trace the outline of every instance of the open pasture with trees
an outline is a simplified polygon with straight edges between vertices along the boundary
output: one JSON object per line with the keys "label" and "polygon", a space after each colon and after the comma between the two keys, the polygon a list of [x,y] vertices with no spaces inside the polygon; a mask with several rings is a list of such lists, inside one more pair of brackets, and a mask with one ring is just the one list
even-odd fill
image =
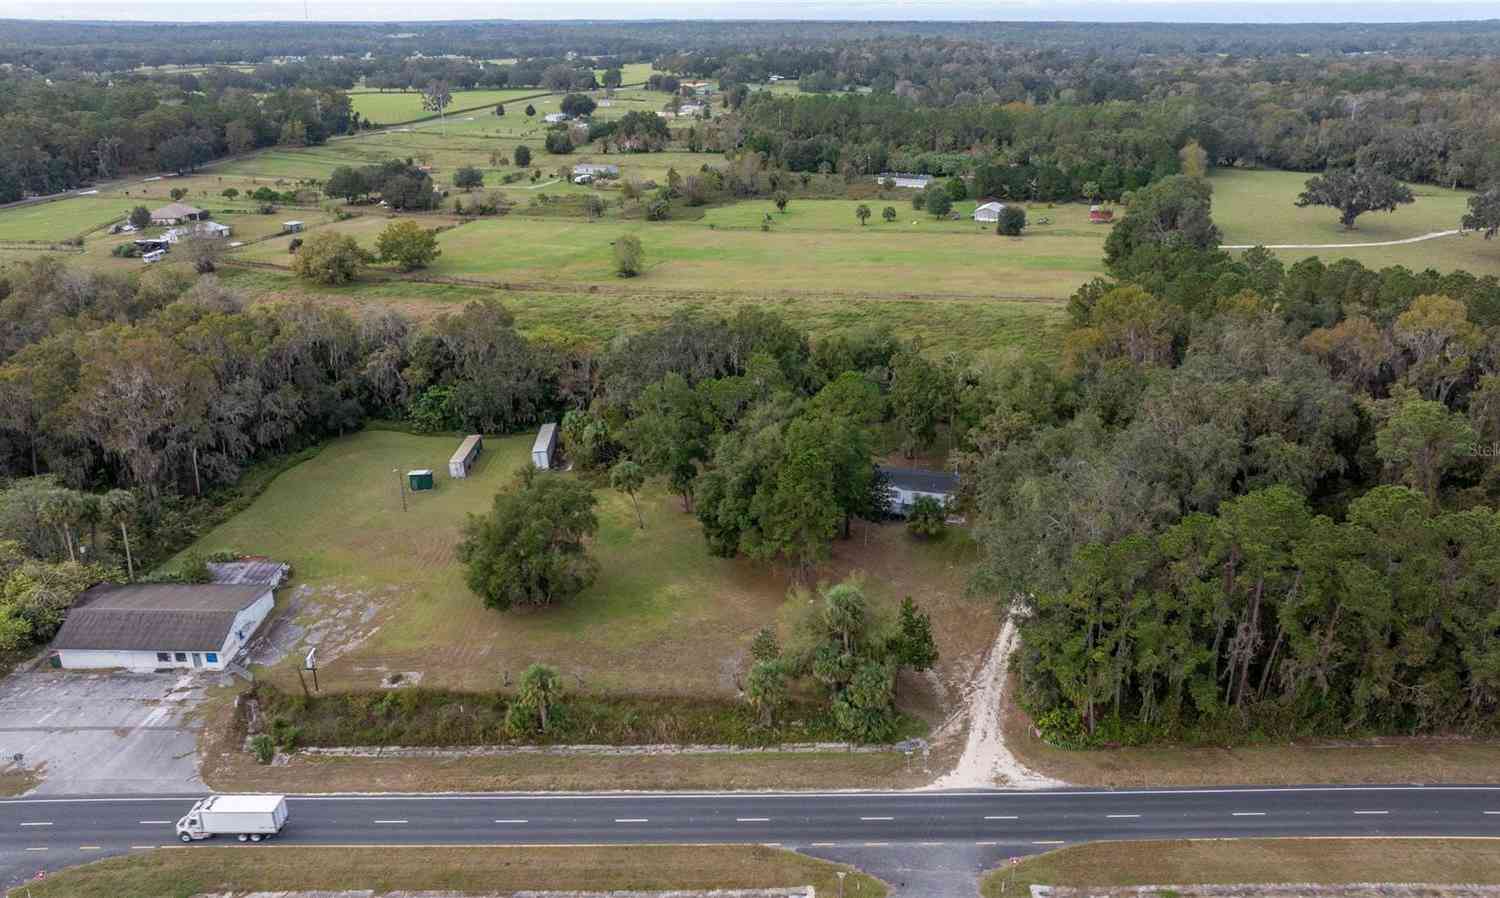
{"label": "open pasture with trees", "polygon": [[[378,125],[408,122],[437,114],[423,107],[423,93],[419,91],[390,92],[365,90],[350,92],[352,107],[361,117]],[[544,91],[523,88],[508,90],[455,90],[451,92],[451,103],[445,110],[445,115],[460,113],[467,115],[477,111],[483,114],[489,114],[495,104],[508,103],[520,97],[535,97]]]}
{"label": "open pasture with trees", "polygon": [[[196,543],[193,551],[208,552],[235,547],[289,560],[298,572],[287,614],[307,629],[369,617],[349,633],[332,632],[319,657],[324,689],[372,688],[392,673],[410,672],[423,687],[496,691],[534,662],[552,665],[562,672],[569,690],[608,693],[732,697],[749,666],[750,641],[762,626],[791,628],[806,610],[806,599],[789,598],[785,573],[708,554],[697,523],[657,481],[638,496],[646,527],[639,527],[631,499],[603,484],[595,488],[599,529],[588,550],[600,565],[594,585],[557,607],[508,612],[490,610],[467,586],[455,553],[467,515],[483,513],[529,456],[531,435],[487,439],[484,455],[467,480],[440,478],[437,490],[406,495],[407,511],[401,511],[400,476],[415,466],[440,470],[458,438],[374,430],[331,443],[313,459],[281,475],[251,507]],[[881,614],[892,616],[907,593],[931,612],[949,676],[983,644],[996,625],[985,607],[961,597],[969,550],[961,532],[935,544],[911,540],[900,526],[863,528],[835,546],[834,561],[818,575],[832,579],[857,570],[865,573],[865,591]],[[298,691],[295,657],[264,671],[269,682],[284,690]],[[935,698],[928,693],[917,701],[920,710]],[[367,630],[370,638],[339,649]],[[910,698],[927,691],[913,686]]]}

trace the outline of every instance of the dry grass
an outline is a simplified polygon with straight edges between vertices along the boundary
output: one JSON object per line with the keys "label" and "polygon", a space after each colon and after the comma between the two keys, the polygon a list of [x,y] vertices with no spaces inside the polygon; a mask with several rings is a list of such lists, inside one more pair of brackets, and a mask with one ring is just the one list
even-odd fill
{"label": "dry grass", "polygon": [[[263,845],[251,847],[204,847],[172,848],[103,861],[67,870],[25,887],[33,898],[185,898],[204,893],[306,889],[447,890],[493,894],[533,889],[576,890],[714,889],[814,885],[820,894],[833,894],[837,888],[835,871],[851,868],[764,846],[631,846],[410,848],[286,847]],[[882,882],[854,871],[847,881],[848,894],[879,898],[887,893]],[[8,893],[15,898],[29,894],[18,888]]]}
{"label": "dry grass", "polygon": [[1025,895],[1030,884],[1101,888],[1177,884],[1298,883],[1326,884],[1359,882],[1500,884],[1500,841],[1476,839],[1314,839],[1191,840],[1095,843],[1065,848],[1023,861],[1013,872],[1009,868],[993,871],[981,885],[984,898],[1001,898],[1001,883],[1007,883],[1004,895]]}
{"label": "dry grass", "polygon": [[1469,783],[1500,783],[1500,741],[1453,738],[1385,738],[1362,740],[1309,740],[1297,743],[1224,747],[1155,746],[1077,751],[1056,748],[1033,736],[1025,713],[1013,704],[1006,708],[1005,733],[1007,745],[1023,763],[1035,771],[1075,785],[1117,788],[1232,785],[1410,783],[1464,782]]}

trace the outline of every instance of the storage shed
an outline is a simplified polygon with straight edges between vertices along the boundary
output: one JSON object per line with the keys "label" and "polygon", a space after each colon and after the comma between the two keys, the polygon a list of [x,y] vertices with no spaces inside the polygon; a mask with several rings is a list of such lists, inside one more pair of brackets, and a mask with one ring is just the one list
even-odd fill
{"label": "storage shed", "polygon": [[892,513],[903,517],[907,516],[918,498],[927,497],[936,499],[947,507],[958,489],[959,479],[955,474],[942,471],[878,466],[878,471],[885,479]]}
{"label": "storage shed", "polygon": [[448,466],[450,478],[466,478],[471,467],[481,453],[483,447],[482,436],[478,434],[471,434],[466,437],[450,459]]}
{"label": "storage shed", "polygon": [[414,492],[432,490],[434,486],[434,479],[432,469],[415,469],[407,472],[408,484],[410,490]]}
{"label": "storage shed", "polygon": [[541,426],[532,449],[532,459],[534,467],[541,470],[547,470],[551,468],[557,441],[557,423],[549,422]]}

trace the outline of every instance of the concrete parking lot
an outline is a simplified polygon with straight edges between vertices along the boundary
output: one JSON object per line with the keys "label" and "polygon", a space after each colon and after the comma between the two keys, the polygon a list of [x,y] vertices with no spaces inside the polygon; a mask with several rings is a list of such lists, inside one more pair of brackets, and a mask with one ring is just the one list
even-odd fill
{"label": "concrete parking lot", "polygon": [[89,794],[143,792],[187,792],[204,790],[197,762],[197,739],[202,723],[189,719],[211,679],[190,674],[91,673],[50,670],[18,671],[0,681],[0,761],[10,763],[15,755],[22,755],[21,765],[40,774],[42,781],[33,794]]}

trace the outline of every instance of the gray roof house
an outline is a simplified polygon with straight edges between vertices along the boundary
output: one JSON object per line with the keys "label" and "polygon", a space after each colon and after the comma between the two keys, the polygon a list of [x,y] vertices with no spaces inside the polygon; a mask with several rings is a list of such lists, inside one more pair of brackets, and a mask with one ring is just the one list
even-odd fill
{"label": "gray roof house", "polygon": [[956,474],[935,470],[878,466],[877,470],[886,480],[893,513],[903,516],[907,515],[918,498],[925,496],[937,499],[946,506],[950,503],[959,486],[959,479]]}
{"label": "gray roof house", "polygon": [[51,647],[58,667],[74,669],[124,668],[134,670],[154,670],[164,668],[194,668],[222,670],[244,646],[274,606],[273,587],[270,583],[240,583],[230,584],[145,583],[125,585],[99,584],[84,592],[71,609]]}
{"label": "gray roof house", "polygon": [[176,225],[184,221],[195,221],[207,219],[207,213],[203,210],[175,201],[150,212],[152,224]]}
{"label": "gray roof house", "polygon": [[619,166],[612,164],[588,163],[580,163],[573,166],[572,172],[575,176],[583,174],[598,176],[618,176],[620,172]]}

